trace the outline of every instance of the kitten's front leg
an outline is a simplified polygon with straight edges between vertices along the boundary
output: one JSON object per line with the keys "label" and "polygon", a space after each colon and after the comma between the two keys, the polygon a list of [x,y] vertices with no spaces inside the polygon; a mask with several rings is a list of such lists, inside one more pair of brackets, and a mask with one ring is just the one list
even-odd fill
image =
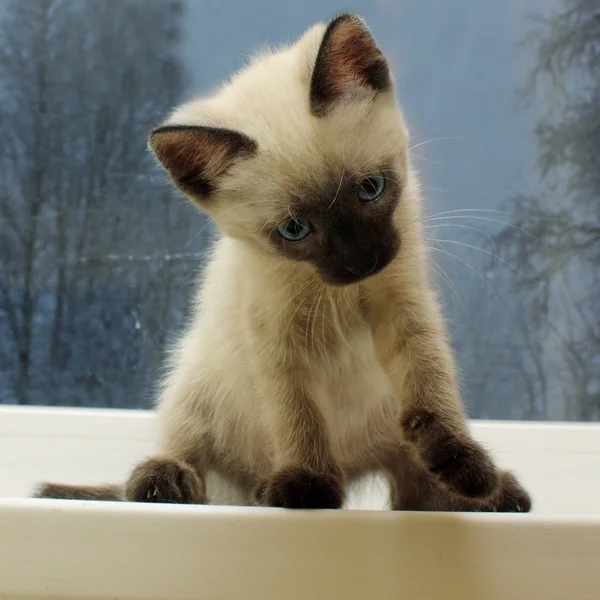
{"label": "kitten's front leg", "polygon": [[205,472],[209,455],[208,421],[205,416],[204,403],[209,396],[203,393],[204,389],[190,371],[194,369],[194,361],[180,359],[177,367],[170,372],[165,382],[159,404],[157,415],[157,419],[161,436],[159,455],[147,458],[136,465],[125,484],[125,496],[128,501],[140,502],[190,504],[203,504],[207,501]]}
{"label": "kitten's front leg", "polygon": [[500,473],[498,487],[486,498],[470,498],[454,493],[426,468],[418,458],[414,456],[415,450],[408,443],[404,442],[398,446],[394,460],[390,461],[388,470],[392,486],[392,509],[404,511],[487,512],[530,512],[532,503],[530,497],[511,472],[505,471]]}
{"label": "kitten's front leg", "polygon": [[427,467],[452,489],[466,497],[486,497],[496,489],[499,479],[498,471],[489,455],[480,444],[473,439],[469,432],[457,385],[455,367],[451,351],[447,342],[438,307],[434,299],[426,296],[413,303],[408,302],[388,317],[393,321],[393,326],[381,331],[379,338],[388,371],[398,397],[402,399],[401,427],[405,439],[413,444]]}
{"label": "kitten's front leg", "polygon": [[269,506],[302,509],[340,509],[344,499],[343,475],[332,456],[325,422],[315,402],[305,390],[306,386],[301,375],[283,370],[268,369],[263,369],[259,377],[259,388],[262,393],[269,431],[272,436],[274,455],[274,474],[255,489],[254,496],[256,503]]}

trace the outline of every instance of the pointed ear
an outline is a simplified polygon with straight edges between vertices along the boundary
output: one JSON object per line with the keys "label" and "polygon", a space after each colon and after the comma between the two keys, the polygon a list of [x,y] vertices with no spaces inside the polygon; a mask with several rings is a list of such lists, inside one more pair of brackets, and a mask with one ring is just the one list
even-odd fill
{"label": "pointed ear", "polygon": [[322,40],[312,74],[310,96],[311,112],[316,116],[324,116],[334,102],[349,93],[364,89],[377,93],[391,88],[391,78],[387,60],[377,46],[364,20],[356,15],[343,14],[329,23]]}
{"label": "pointed ear", "polygon": [[181,125],[183,126],[165,126],[157,128],[149,135],[149,147],[180,189],[185,193],[200,200],[210,195],[216,187],[220,179],[237,159],[252,156],[258,149],[257,143],[249,137],[239,132],[221,128]]}

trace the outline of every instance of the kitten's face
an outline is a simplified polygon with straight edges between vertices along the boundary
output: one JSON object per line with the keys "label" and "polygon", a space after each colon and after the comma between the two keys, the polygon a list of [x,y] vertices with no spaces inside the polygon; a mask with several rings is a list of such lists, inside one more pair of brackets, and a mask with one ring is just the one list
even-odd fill
{"label": "kitten's face", "polygon": [[402,205],[402,192],[406,179],[406,131],[395,102],[387,63],[361,20],[347,14],[331,22],[327,28],[317,26],[309,31],[297,44],[274,55],[259,58],[214,97],[183,105],[169,121],[174,124],[155,130],[149,143],[178,186],[215,220],[226,233],[284,258],[312,265],[322,280],[329,285],[352,284],[384,269],[396,255],[401,244],[395,216]]}
{"label": "kitten's face", "polygon": [[306,261],[313,265],[324,282],[334,285],[343,285],[357,282],[384,269],[395,256],[399,248],[400,237],[393,218],[400,199],[402,183],[396,170],[389,164],[379,164],[371,171],[354,171],[341,168],[333,169],[320,183],[306,186],[299,185],[290,197],[282,219],[278,219],[276,225],[262,231],[271,246],[283,256],[298,261]]}

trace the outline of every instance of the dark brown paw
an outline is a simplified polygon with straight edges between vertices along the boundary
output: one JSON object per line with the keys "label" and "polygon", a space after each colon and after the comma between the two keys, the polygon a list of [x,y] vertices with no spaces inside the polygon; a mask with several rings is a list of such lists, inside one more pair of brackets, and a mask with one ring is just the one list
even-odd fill
{"label": "dark brown paw", "polygon": [[262,503],[268,506],[295,509],[336,509],[341,507],[344,499],[343,487],[338,476],[330,474],[322,474],[299,468],[290,468],[282,470],[275,474],[262,491],[261,497]]}
{"label": "dark brown paw", "polygon": [[494,491],[498,484],[498,475],[496,467],[488,454],[480,445],[467,435],[453,433],[447,425],[434,413],[421,409],[409,409],[403,414],[402,425],[406,440],[414,444],[427,467],[446,484],[461,495],[474,498],[486,497]]}
{"label": "dark brown paw", "polygon": [[510,472],[502,472],[500,480],[501,493],[497,508],[497,512],[521,512],[526,513],[531,511],[532,505],[531,498],[525,489],[520,484],[514,475]]}
{"label": "dark brown paw", "polygon": [[189,466],[182,462],[169,459],[153,458],[141,463],[135,467],[126,484],[125,491],[127,500],[134,502],[168,503],[189,504],[201,504],[205,502],[205,495],[203,483],[195,471]]}

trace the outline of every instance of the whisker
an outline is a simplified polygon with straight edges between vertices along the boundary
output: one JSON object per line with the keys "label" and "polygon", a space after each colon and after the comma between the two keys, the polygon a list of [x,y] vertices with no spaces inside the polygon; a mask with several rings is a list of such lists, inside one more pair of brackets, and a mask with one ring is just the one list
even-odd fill
{"label": "whisker", "polygon": [[[259,236],[262,234],[266,227],[276,219],[279,219],[279,215],[276,214],[267,220],[259,232]],[[271,234],[273,230],[277,225],[275,227],[271,229],[269,233]]]}
{"label": "whisker", "polygon": [[431,259],[431,265],[442,278],[456,298],[461,306],[464,314],[470,322],[470,316],[462,299],[454,283],[451,278],[440,265],[437,264],[435,260]]}
{"label": "whisker", "polygon": [[[350,350],[350,352],[356,356],[360,356],[356,351],[350,344],[347,340],[344,331],[345,327],[343,327],[337,316],[343,317],[343,311],[337,311],[338,306],[336,304],[335,299],[331,299],[332,317],[334,320],[340,337],[345,346]],[[344,324],[347,328],[347,324],[344,320]]]}
{"label": "whisker", "polygon": [[344,176],[344,170],[342,170],[342,172],[338,186],[337,190],[333,199],[329,206],[326,209],[326,213],[333,206],[339,194],[342,184]]}
{"label": "whisker", "polygon": [[500,256],[477,246],[463,242],[452,240],[442,239],[436,238],[436,241],[442,243],[450,243],[473,249],[478,250],[499,260],[505,264],[510,268],[521,275],[526,279],[526,275],[519,269],[504,259]]}
{"label": "whisker", "polygon": [[357,177],[361,177],[367,175],[372,165],[379,164],[379,158],[375,157],[370,157],[361,164],[361,165],[354,170],[350,178]]}
{"label": "whisker", "polygon": [[207,219],[207,221],[199,231],[197,232],[190,238],[185,242],[184,247],[188,247],[198,238],[211,226],[215,224],[213,222],[211,219]]}
{"label": "whisker", "polygon": [[[316,280],[316,276],[314,276],[303,283],[296,292],[285,304],[280,311],[278,315],[282,315],[289,306],[300,293]],[[291,325],[295,315],[303,304],[302,300],[299,300],[296,308],[292,314],[288,322],[288,329]]]}
{"label": "whisker", "polygon": [[444,164],[415,154],[407,150],[407,154],[412,157],[438,166],[444,166]]}
{"label": "whisker", "polygon": [[249,206],[253,206],[265,204],[273,204],[273,200],[269,198],[265,199],[249,200],[245,200],[240,202],[228,204],[229,209],[235,209],[241,207]]}
{"label": "whisker", "polygon": [[[325,291],[324,306],[322,311],[321,338],[322,344],[322,348],[325,349],[325,342],[326,338],[325,331],[325,317],[327,312],[326,307],[328,303],[329,299],[329,293],[326,288],[326,286],[322,286]],[[328,356],[328,354],[324,352],[324,356]]]}
{"label": "whisker", "polygon": [[[450,214],[470,212],[489,212],[503,214],[507,216],[511,214],[509,212],[496,209],[467,208],[463,208],[461,209],[456,209],[448,210],[430,215],[431,217],[435,217]],[[450,191],[448,190],[442,190],[440,187],[439,190],[444,191]]]}
{"label": "whisker", "polygon": [[422,185],[421,190],[426,191],[436,191],[443,192],[452,193],[452,191],[447,189],[438,187],[430,186],[423,186]]}
{"label": "whisker", "polygon": [[528,232],[522,228],[509,222],[491,218],[487,217],[471,215],[465,216],[451,216],[437,217],[430,217],[422,220],[424,223],[432,221],[440,221],[456,219],[469,219],[480,220],[500,224],[505,226],[510,227],[521,232],[531,238],[537,240],[536,236]]}
{"label": "whisker", "polygon": [[305,348],[307,355],[308,353],[308,341],[310,325],[311,321],[311,317],[315,308],[316,303],[312,300],[308,316],[306,321],[305,332]]}
{"label": "whisker", "polygon": [[317,319],[319,312],[319,310],[324,293],[325,286],[322,286],[317,302],[314,316],[312,320],[311,335],[311,346],[313,351],[316,351],[315,340],[315,332]]}
{"label": "whisker", "polygon": [[496,245],[493,238],[488,234],[482,230],[476,227],[470,225],[450,223],[440,223],[442,224],[426,225],[422,228],[427,229],[435,229],[443,227],[462,228],[466,228],[474,231],[482,235],[488,239],[496,253],[497,251]]}
{"label": "whisker", "polygon": [[485,276],[481,273],[472,265],[466,261],[450,252],[444,249],[444,247],[440,244],[440,248],[429,246],[430,249],[436,251],[440,252],[458,261],[471,270],[481,279],[496,298],[496,299],[502,303],[504,307],[510,310],[510,306],[500,297],[494,288],[489,282]]}
{"label": "whisker", "polygon": [[409,151],[414,149],[434,142],[452,140],[467,139],[468,136],[464,135],[460,136],[449,136],[430,139],[419,143],[409,147],[408,149]]}
{"label": "whisker", "polygon": [[287,205],[287,211],[290,217],[293,221],[296,221],[296,219],[292,213],[290,209],[290,208],[292,205],[291,203]]}

